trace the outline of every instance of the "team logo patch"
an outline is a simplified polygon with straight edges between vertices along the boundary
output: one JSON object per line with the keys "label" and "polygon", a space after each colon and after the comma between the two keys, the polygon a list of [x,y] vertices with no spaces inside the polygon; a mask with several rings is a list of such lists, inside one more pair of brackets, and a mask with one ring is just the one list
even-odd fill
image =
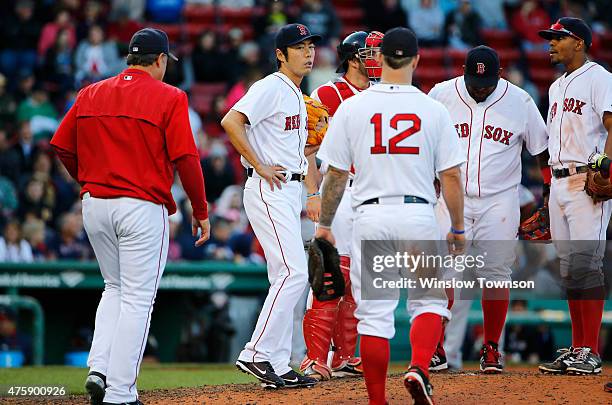
{"label": "team logo patch", "polygon": [[477,74],[484,74],[485,70],[485,64],[483,63],[477,63]]}
{"label": "team logo patch", "polygon": [[136,47],[132,47],[132,52],[138,52],[139,50],[139,48],[135,46]]}
{"label": "team logo patch", "polygon": [[305,36],[308,34],[306,27],[304,25],[298,24],[297,27],[299,31],[300,35]]}

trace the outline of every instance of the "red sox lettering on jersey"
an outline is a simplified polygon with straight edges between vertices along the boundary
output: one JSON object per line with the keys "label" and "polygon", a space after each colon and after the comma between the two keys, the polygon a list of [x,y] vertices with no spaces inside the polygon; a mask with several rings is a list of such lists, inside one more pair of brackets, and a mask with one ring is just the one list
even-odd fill
{"label": "red sox lettering on jersey", "polygon": [[300,114],[296,114],[298,115],[289,116],[285,118],[285,126],[284,130],[287,131],[293,130],[300,129],[300,122],[301,122],[300,118]]}
{"label": "red sox lettering on jersey", "polygon": [[[499,142],[508,146],[510,145],[510,139],[514,134],[511,132],[500,127],[495,127],[492,125],[486,125],[485,128],[484,139],[488,139],[497,142]],[[460,138],[466,138],[470,136],[470,128],[468,123],[463,123],[459,124],[456,124],[455,127]]]}

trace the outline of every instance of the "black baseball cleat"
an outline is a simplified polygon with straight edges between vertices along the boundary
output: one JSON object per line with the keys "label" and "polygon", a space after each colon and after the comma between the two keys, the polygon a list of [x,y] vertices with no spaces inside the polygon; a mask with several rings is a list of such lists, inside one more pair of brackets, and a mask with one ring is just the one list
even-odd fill
{"label": "black baseball cleat", "polygon": [[426,374],[418,367],[410,367],[407,373],[405,374],[403,379],[405,388],[408,390],[414,401],[414,405],[434,405],[433,396],[433,388]]}
{"label": "black baseball cleat", "polygon": [[85,389],[89,396],[91,405],[102,405],[105,394],[106,384],[106,378],[103,374],[93,371],[88,374],[85,383]]}
{"label": "black baseball cleat", "polygon": [[314,386],[318,381],[314,378],[302,375],[298,373],[292,370],[281,376],[281,378],[284,382],[284,388],[309,388]]}
{"label": "black baseball cleat", "polygon": [[274,389],[283,387],[285,384],[284,380],[276,374],[270,362],[265,361],[263,362],[247,362],[239,360],[235,363],[238,369],[243,372],[253,376],[259,380],[264,388],[270,388]]}
{"label": "black baseball cleat", "polygon": [[448,370],[448,364],[444,349],[439,343],[438,346],[431,359],[429,367],[429,372],[439,372]]}
{"label": "black baseball cleat", "polygon": [[597,355],[591,352],[591,349],[587,347],[582,347],[578,352],[575,357],[574,361],[568,365],[566,372],[571,375],[592,375],[601,373],[602,369],[602,362],[601,358]]}
{"label": "black baseball cleat", "polygon": [[556,351],[561,354],[554,360],[548,363],[544,363],[539,366],[539,372],[546,374],[565,374],[569,365],[572,364],[575,359],[575,357],[580,349],[579,348],[575,349],[572,347],[567,348],[562,348]]}
{"label": "black baseball cleat", "polygon": [[608,382],[608,383],[604,385],[604,391],[607,392],[612,393],[612,382]]}
{"label": "black baseball cleat", "polygon": [[137,399],[136,401],[120,403],[115,403],[103,402],[102,405],[144,405],[141,401]]}

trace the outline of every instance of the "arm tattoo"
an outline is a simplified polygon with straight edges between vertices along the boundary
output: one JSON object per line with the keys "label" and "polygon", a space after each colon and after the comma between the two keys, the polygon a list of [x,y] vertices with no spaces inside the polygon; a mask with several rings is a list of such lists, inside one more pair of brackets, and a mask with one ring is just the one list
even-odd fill
{"label": "arm tattoo", "polygon": [[330,166],[325,176],[323,184],[322,193],[321,211],[319,223],[324,226],[331,226],[334,217],[344,192],[348,178],[348,171],[341,170],[334,167]]}

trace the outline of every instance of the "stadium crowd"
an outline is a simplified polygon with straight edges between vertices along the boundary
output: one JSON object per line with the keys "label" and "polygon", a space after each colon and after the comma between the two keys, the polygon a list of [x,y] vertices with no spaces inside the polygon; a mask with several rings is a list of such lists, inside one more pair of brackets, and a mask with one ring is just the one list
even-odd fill
{"label": "stadium crowd", "polygon": [[[312,0],[292,1],[224,0],[111,0],[18,0],[4,3],[0,26],[0,237],[0,261],[23,262],[66,259],[93,260],[94,256],[85,234],[80,211],[79,185],[73,181],[49,148],[49,140],[80,88],[118,73],[126,67],[125,57],[130,36],[141,27],[152,26],[166,29],[180,58],[179,62],[169,64],[165,80],[190,94],[190,120],[206,180],[206,191],[212,214],[211,239],[202,250],[194,248],[190,230],[191,209],[178,179],[172,190],[180,209],[171,219],[169,261],[215,259],[216,260],[263,262],[263,254],[249,226],[241,201],[244,172],[219,123],[220,119],[254,82],[274,70],[273,37],[279,26],[298,20],[325,38],[318,50],[315,68],[303,85],[306,93],[333,77],[336,66],[335,47],[345,35],[356,29],[384,31],[394,26],[409,26],[415,31],[423,48],[423,63],[415,81],[425,92],[436,82],[457,75],[465,50],[495,37],[490,33],[502,33],[502,38],[511,38],[510,50],[501,54],[505,77],[529,92],[545,114],[547,107],[546,87],[555,77],[534,75],[532,52],[545,51],[548,45],[535,34],[562,15],[577,15],[589,22],[596,35],[592,54],[604,64],[611,59],[604,40],[612,27],[612,16],[603,0],[582,1],[558,0],[391,0],[335,1]],[[523,184],[539,197],[539,173],[533,161],[525,160]],[[447,64],[440,77],[429,74],[440,70],[426,61],[436,61],[441,54]],[[459,65],[451,60],[456,54]],[[505,56],[513,63],[504,63]]]}

